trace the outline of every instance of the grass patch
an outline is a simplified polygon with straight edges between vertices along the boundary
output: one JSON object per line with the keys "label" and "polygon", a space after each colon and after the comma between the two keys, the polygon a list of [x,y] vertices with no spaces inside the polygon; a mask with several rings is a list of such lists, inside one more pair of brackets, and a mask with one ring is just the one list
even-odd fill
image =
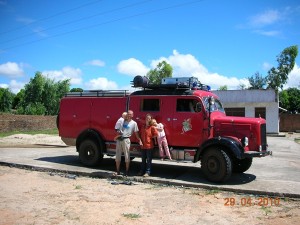
{"label": "grass patch", "polygon": [[127,218],[130,219],[137,219],[141,217],[140,214],[130,213],[123,213],[122,215]]}
{"label": "grass patch", "polygon": [[81,189],[83,187],[81,185],[77,185],[76,184],[75,189]]}
{"label": "grass patch", "polygon": [[271,211],[270,207],[266,207],[262,206],[261,208],[262,212],[263,210],[266,216],[267,215],[273,212]]}
{"label": "grass patch", "polygon": [[20,134],[29,134],[31,135],[40,134],[57,135],[58,135],[58,129],[54,128],[54,129],[43,130],[29,131],[18,131],[4,132],[0,133],[0,137],[6,137],[11,135]]}
{"label": "grass patch", "polygon": [[221,191],[218,189],[210,189],[212,190],[208,190],[204,193],[207,195],[211,195],[219,193]]}
{"label": "grass patch", "polygon": [[294,141],[299,144],[300,144],[300,138],[295,138]]}
{"label": "grass patch", "polygon": [[147,190],[154,190],[161,189],[164,187],[160,184],[153,184],[149,187],[144,188]]}

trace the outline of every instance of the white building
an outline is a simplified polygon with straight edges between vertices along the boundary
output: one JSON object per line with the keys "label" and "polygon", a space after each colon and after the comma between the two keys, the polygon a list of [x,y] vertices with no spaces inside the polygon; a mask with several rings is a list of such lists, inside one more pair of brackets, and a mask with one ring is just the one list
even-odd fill
{"label": "white building", "polygon": [[260,117],[259,116],[266,119],[266,127],[267,133],[279,133],[279,109],[278,94],[273,90],[267,89],[269,90],[236,90],[216,91],[212,91],[217,95],[218,95],[228,116]]}

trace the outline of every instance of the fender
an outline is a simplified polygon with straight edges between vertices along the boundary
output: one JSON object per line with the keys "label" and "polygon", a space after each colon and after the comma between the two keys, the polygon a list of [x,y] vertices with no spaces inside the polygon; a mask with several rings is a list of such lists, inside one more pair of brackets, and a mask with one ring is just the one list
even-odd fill
{"label": "fender", "polygon": [[194,163],[200,160],[200,157],[205,150],[210,147],[215,146],[222,146],[226,148],[229,152],[228,153],[235,156],[236,158],[241,159],[245,157],[243,157],[244,153],[244,150],[240,142],[235,139],[231,137],[222,137],[218,136],[220,137],[215,137],[210,139],[203,143],[197,151],[195,156],[194,159]]}
{"label": "fender", "polygon": [[78,151],[81,141],[85,139],[90,138],[96,141],[100,148],[102,154],[105,150],[105,146],[104,148],[103,140],[99,133],[95,130],[91,129],[88,129],[84,131],[80,133],[80,134],[76,139],[76,147],[77,151]]}

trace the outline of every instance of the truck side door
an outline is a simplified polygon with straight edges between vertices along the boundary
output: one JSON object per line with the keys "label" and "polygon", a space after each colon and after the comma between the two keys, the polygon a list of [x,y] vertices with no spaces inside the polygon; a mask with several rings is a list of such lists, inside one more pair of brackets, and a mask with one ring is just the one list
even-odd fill
{"label": "truck side door", "polygon": [[201,101],[198,97],[194,96],[178,96],[175,98],[173,97],[172,117],[169,119],[172,120],[172,129],[169,135],[170,145],[176,146],[193,147],[198,147],[202,143],[203,135],[203,127],[204,123],[203,112],[203,107]]}

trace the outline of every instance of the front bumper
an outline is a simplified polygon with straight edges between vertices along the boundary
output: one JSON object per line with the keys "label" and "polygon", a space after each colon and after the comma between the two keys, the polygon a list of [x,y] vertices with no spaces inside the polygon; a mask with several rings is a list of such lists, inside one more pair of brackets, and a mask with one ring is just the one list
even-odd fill
{"label": "front bumper", "polygon": [[244,153],[245,158],[260,157],[264,157],[270,155],[272,155],[272,151],[267,150],[265,151],[258,152],[256,151],[248,151]]}

